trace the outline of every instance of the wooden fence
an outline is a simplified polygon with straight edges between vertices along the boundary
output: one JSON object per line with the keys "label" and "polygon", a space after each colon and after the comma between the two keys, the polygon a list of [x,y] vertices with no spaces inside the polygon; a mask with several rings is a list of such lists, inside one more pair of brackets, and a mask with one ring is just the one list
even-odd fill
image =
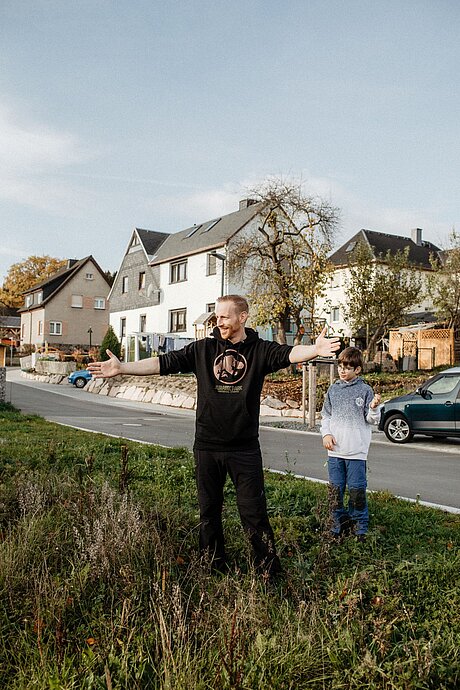
{"label": "wooden fence", "polygon": [[455,363],[455,352],[454,329],[425,329],[427,330],[409,331],[390,330],[389,351],[395,361],[404,361],[405,358],[412,358],[417,369],[432,369],[439,366],[452,365]]}

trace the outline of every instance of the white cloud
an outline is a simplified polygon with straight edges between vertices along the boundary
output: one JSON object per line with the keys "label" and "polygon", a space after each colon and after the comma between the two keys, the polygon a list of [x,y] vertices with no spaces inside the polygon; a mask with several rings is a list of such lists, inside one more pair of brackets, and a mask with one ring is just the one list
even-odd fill
{"label": "white cloud", "polygon": [[21,122],[20,114],[4,104],[0,104],[0,197],[14,203],[53,213],[65,213],[77,205],[81,195],[76,188],[58,176],[68,167],[88,160],[91,156],[74,136],[68,133],[56,131],[39,124],[28,122]]}

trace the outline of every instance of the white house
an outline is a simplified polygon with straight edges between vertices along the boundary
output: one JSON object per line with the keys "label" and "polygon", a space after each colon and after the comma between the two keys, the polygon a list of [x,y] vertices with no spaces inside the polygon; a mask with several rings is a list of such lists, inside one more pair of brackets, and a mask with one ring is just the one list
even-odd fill
{"label": "white house", "polygon": [[134,359],[148,355],[152,352],[179,347],[205,334],[211,325],[216,299],[223,294],[245,292],[242,286],[232,282],[226,269],[226,260],[233,238],[240,232],[253,232],[257,225],[262,204],[246,199],[240,202],[238,211],[205,221],[173,234],[157,233],[136,229],[132,235],[109,297],[111,307],[110,322],[121,341],[127,358]]}
{"label": "white house", "polygon": [[[353,333],[344,316],[344,306],[347,300],[347,288],[350,282],[350,272],[349,268],[351,255],[358,243],[364,243],[370,248],[375,259],[384,257],[389,250],[392,254],[409,246],[409,261],[418,268],[424,282],[432,271],[430,257],[439,254],[440,250],[437,246],[422,239],[422,231],[419,227],[411,231],[411,238],[362,229],[341,246],[331,255],[330,260],[334,267],[324,296],[317,300],[316,317],[328,323],[334,333],[347,338],[355,338],[357,334]],[[426,293],[420,304],[414,306],[407,316],[407,323],[413,323],[433,321],[433,305]]]}

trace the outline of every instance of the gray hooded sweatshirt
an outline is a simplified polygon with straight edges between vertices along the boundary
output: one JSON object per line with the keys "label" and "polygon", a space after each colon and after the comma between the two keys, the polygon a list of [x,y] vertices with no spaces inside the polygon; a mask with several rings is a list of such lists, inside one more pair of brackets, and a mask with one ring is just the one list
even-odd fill
{"label": "gray hooded sweatshirt", "polygon": [[323,437],[329,434],[333,436],[336,442],[333,450],[328,452],[328,456],[346,459],[357,459],[366,460],[371,440],[371,424],[378,424],[380,417],[380,408],[371,409],[370,404],[374,396],[372,388],[358,377],[349,382],[338,380],[328,389],[322,410],[321,433]]}

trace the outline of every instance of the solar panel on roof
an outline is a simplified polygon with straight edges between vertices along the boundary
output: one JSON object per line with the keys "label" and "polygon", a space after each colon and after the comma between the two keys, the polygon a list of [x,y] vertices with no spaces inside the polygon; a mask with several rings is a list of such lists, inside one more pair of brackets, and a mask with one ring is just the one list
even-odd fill
{"label": "solar panel on roof", "polygon": [[210,222],[210,224],[202,231],[201,235],[202,234],[209,231],[211,229],[222,219],[220,218]]}
{"label": "solar panel on roof", "polygon": [[202,227],[202,224],[198,225],[193,226],[193,227],[185,237],[188,238],[190,237]]}

